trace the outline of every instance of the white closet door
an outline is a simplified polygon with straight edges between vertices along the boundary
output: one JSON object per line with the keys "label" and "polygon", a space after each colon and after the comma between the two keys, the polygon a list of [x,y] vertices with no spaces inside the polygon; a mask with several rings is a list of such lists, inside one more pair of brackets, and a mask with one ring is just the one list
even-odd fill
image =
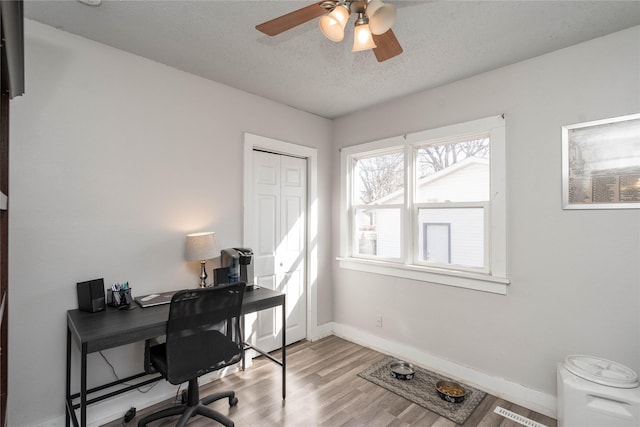
{"label": "white closet door", "polygon": [[[306,160],[277,154],[253,151],[254,176],[253,189],[253,222],[255,241],[252,248],[254,253],[256,282],[259,286],[280,291],[286,293],[287,326],[286,337],[287,344],[306,338],[306,249],[305,245],[306,215]],[[247,324],[253,336],[254,344],[265,351],[271,351],[281,347],[281,313],[279,308],[259,312],[253,319],[247,318]]]}

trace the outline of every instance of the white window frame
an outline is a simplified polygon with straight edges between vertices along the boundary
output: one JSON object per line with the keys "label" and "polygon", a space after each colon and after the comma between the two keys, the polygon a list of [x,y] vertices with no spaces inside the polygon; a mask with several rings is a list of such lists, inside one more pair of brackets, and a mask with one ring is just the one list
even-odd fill
{"label": "white window frame", "polygon": [[[433,283],[506,295],[508,282],[506,267],[506,154],[505,120],[502,115],[485,118],[380,140],[343,148],[341,150],[341,181],[340,247],[339,266],[343,268]],[[488,133],[490,137],[490,178],[491,200],[483,205],[489,211],[485,218],[485,270],[440,268],[426,265],[416,261],[418,256],[416,233],[418,208],[423,207],[435,208],[441,205],[419,203],[413,204],[414,185],[413,170],[415,147],[421,145],[426,141],[443,140],[464,135],[474,135],[480,133]],[[402,236],[401,261],[354,256],[352,239],[354,220],[351,192],[352,184],[353,159],[378,152],[382,153],[387,152],[395,147],[403,147],[405,164],[405,203],[401,228]],[[458,207],[458,203],[448,207]]]}

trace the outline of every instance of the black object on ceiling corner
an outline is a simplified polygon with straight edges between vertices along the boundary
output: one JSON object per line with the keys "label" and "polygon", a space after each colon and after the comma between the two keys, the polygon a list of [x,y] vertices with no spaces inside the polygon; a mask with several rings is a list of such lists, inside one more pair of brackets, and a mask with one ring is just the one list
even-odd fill
{"label": "black object on ceiling corner", "polygon": [[2,0],[0,3],[0,13],[2,32],[2,37],[5,42],[2,60],[2,74],[3,86],[9,89],[10,98],[24,94],[24,30],[23,1],[18,1]]}

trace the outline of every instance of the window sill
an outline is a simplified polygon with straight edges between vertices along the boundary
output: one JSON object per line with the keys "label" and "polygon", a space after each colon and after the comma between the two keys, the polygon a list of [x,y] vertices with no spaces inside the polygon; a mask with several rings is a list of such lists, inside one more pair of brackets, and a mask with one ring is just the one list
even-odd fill
{"label": "window sill", "polygon": [[474,273],[454,271],[424,267],[403,265],[380,261],[351,258],[338,257],[339,267],[347,269],[402,278],[458,287],[497,294],[506,295],[509,279],[505,278]]}

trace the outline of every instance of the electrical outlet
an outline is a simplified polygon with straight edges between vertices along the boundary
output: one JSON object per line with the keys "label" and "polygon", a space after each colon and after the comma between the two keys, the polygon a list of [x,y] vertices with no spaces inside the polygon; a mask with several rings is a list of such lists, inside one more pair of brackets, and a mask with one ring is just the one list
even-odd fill
{"label": "electrical outlet", "polygon": [[382,328],[382,315],[378,315],[377,317],[376,315],[376,324],[375,322],[376,327],[381,328]]}

